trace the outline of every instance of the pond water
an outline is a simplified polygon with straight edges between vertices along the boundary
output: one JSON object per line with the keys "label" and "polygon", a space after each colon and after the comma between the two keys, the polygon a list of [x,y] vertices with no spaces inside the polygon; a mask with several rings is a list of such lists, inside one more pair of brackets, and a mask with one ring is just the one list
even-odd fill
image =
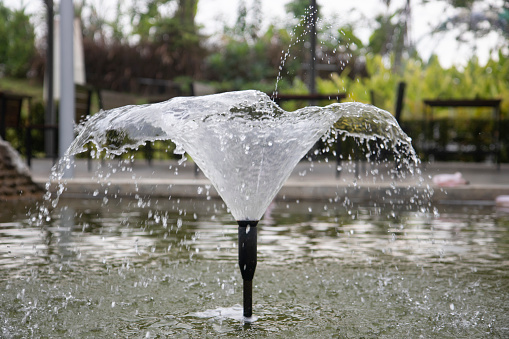
{"label": "pond water", "polygon": [[237,225],[221,200],[111,200],[105,207],[99,199],[78,200],[66,199],[65,206],[54,209],[51,221],[35,229],[29,221],[34,206],[7,205],[0,213],[0,337],[10,338],[33,337],[190,337],[408,337],[509,337],[509,213],[491,206],[465,205],[438,205],[435,213],[423,213],[404,206],[386,206],[370,203],[355,203],[347,208],[339,204],[316,202],[276,202],[258,226],[258,266],[254,282],[253,311],[257,319],[249,324],[242,320],[242,282],[237,265]]}

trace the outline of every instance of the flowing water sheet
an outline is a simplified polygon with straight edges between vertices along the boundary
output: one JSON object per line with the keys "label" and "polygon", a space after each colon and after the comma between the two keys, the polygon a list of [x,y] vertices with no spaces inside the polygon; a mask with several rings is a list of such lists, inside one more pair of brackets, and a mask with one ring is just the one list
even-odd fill
{"label": "flowing water sheet", "polygon": [[91,141],[97,146],[98,150],[118,154],[149,141],[170,139],[191,156],[203,172],[211,181],[237,220],[259,220],[293,169],[319,138],[332,129],[362,138],[384,138],[394,144],[404,144],[410,148],[411,141],[401,129],[391,114],[373,106],[357,103],[334,104],[324,107],[310,106],[291,112],[284,111],[264,93],[252,90],[197,97],[178,97],[161,103],[138,106],[128,106],[98,113],[79,128],[79,135],[68,150],[68,156],[83,151],[86,144]]}

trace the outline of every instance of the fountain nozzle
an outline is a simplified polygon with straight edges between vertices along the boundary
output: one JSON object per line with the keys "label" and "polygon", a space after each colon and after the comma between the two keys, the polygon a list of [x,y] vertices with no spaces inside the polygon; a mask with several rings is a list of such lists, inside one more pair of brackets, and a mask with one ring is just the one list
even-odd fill
{"label": "fountain nozzle", "polygon": [[244,311],[243,313],[244,317],[252,317],[252,283],[257,263],[257,228],[258,220],[242,220],[237,222],[239,226],[238,231],[238,247],[239,265],[243,280],[243,295]]}

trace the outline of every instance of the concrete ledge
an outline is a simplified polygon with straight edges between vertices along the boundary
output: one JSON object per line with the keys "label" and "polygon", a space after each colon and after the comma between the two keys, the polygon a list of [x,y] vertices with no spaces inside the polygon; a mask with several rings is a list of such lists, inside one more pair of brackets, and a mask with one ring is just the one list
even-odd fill
{"label": "concrete ledge", "polygon": [[505,195],[509,195],[509,185],[467,185],[463,186],[446,188],[434,188],[433,200],[438,202],[443,201],[461,201],[465,200],[476,201],[494,201],[497,196]]}
{"label": "concrete ledge", "polygon": [[[219,198],[218,193],[208,179],[145,179],[135,180],[115,179],[98,181],[83,178],[67,179],[63,196],[86,198],[86,197],[101,197],[106,196],[135,198],[150,196],[154,197],[191,198],[198,199]],[[343,201],[345,197],[353,201],[363,201],[376,200],[382,202],[389,202],[404,203],[413,197],[417,199],[426,194],[426,189],[421,186],[414,186],[410,184],[392,185],[385,183],[378,184],[346,185],[341,183],[333,184],[325,182],[301,182],[289,181],[282,188],[275,198],[279,200],[306,200]],[[456,187],[442,188],[431,188],[431,201],[435,202],[454,201],[480,201],[493,202],[498,195],[509,195],[509,185],[465,185]],[[58,188],[58,183],[53,182],[50,191],[55,192]],[[44,186],[46,182],[37,182]]]}
{"label": "concrete ledge", "polygon": [[[482,201],[486,204],[494,204],[495,198],[501,195],[509,195],[509,164],[502,164],[498,170],[493,164],[473,163],[427,163],[419,167],[420,175],[403,174],[400,179],[393,179],[393,167],[386,164],[373,165],[345,162],[339,178],[335,174],[335,164],[331,163],[318,162],[311,164],[307,160],[298,164],[289,178],[275,199],[337,201],[342,202],[346,197],[353,201],[365,201],[374,200],[382,202],[392,201],[403,204],[409,201],[428,197],[434,202],[461,201]],[[218,198],[218,194],[208,179],[201,174],[196,177],[194,164],[185,162],[181,165],[176,161],[154,161],[150,167],[145,161],[136,161],[127,165],[118,161],[102,162],[94,161],[93,170],[89,172],[86,160],[80,159],[76,163],[75,179],[68,179],[64,196],[83,197],[121,196],[126,197],[147,196],[201,199]],[[436,174],[460,172],[470,184],[456,187],[441,188],[433,186],[432,179]],[[34,159],[32,174],[34,181],[44,188],[50,176],[52,165],[51,160]],[[108,179],[99,179],[97,174],[108,169],[117,169],[116,173],[108,174]],[[54,182],[51,188],[54,192],[58,188]],[[120,171],[124,167],[129,167],[132,171]],[[431,194],[427,194],[425,187],[430,187]]]}

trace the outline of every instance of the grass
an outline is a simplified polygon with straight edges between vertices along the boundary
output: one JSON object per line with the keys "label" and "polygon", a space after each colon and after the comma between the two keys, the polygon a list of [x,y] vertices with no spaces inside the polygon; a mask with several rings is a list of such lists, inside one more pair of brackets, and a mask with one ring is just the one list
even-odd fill
{"label": "grass", "polygon": [[14,78],[0,77],[0,90],[3,91],[13,92],[18,94],[22,94],[30,96],[35,100],[42,101],[43,97],[43,84],[35,80],[31,79],[18,79]]}

